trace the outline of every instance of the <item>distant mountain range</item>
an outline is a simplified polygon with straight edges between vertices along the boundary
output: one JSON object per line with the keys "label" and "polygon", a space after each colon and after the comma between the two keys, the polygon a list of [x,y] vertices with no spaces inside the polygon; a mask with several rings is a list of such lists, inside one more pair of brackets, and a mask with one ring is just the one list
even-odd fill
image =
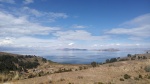
{"label": "distant mountain range", "polygon": [[65,48],[61,49],[57,49],[57,50],[68,51],[87,51],[89,49],[84,49],[72,48]]}
{"label": "distant mountain range", "polygon": [[118,49],[110,48],[108,49],[101,49],[98,51],[121,51]]}
{"label": "distant mountain range", "polygon": [[[87,51],[91,49],[85,49],[73,48],[64,48],[62,49],[58,49],[56,50],[69,51]],[[109,48],[107,49],[94,49],[91,51],[121,51],[119,49]]]}

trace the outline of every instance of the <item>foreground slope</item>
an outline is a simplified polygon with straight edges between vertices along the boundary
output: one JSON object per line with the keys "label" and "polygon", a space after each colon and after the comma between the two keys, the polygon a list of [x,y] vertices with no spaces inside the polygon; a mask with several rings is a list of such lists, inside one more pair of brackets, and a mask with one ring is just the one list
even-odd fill
{"label": "foreground slope", "polygon": [[65,64],[61,64],[47,60],[45,58],[33,55],[23,55],[8,53],[4,52],[0,52],[0,83],[3,83],[11,81],[15,81],[27,79],[39,77],[51,74],[67,72],[73,71],[77,70],[76,71],[83,67],[85,68],[88,66],[86,65],[73,65]]}
{"label": "foreground slope", "polygon": [[[139,59],[135,60],[137,59],[134,60],[122,61],[111,63],[109,63],[97,66],[97,67],[80,70],[76,71],[61,73],[56,73],[40,77],[33,78],[29,79],[21,80],[18,81],[18,80],[10,82],[8,83],[15,84],[150,84],[150,59]],[[141,56],[150,56],[150,54],[138,54]]]}

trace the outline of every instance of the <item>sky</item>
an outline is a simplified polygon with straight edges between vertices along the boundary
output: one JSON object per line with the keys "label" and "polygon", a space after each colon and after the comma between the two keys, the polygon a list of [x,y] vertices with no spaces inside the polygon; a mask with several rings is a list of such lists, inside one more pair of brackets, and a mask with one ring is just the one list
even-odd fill
{"label": "sky", "polygon": [[93,49],[116,48],[150,48],[150,0],[0,0],[0,50],[27,50],[25,49],[32,50],[32,49],[39,50],[45,50],[55,49],[70,48]]}

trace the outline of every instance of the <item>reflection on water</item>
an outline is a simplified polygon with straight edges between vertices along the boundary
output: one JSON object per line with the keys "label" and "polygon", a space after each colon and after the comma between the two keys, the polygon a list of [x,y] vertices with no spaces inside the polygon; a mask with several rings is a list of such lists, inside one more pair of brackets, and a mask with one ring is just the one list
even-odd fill
{"label": "reflection on water", "polygon": [[93,61],[99,62],[103,62],[107,59],[109,58],[120,57],[124,57],[128,55],[126,54],[131,54],[146,53],[143,51],[119,51],[115,52],[101,51],[57,51],[53,52],[49,55],[45,55],[44,57],[50,60],[61,63],[65,63],[76,64],[88,64],[92,62]]}
{"label": "reflection on water", "polygon": [[145,51],[143,50],[124,50],[112,52],[106,51],[67,51],[55,50],[51,50],[49,51],[25,51],[27,52],[23,51],[25,52],[17,51],[12,51],[12,53],[22,54],[26,55],[27,54],[41,56],[48,59],[53,61],[56,62],[63,63],[78,64],[88,64],[92,62],[93,61],[99,62],[103,62],[107,59],[109,58],[110,60],[110,58],[119,57],[124,57],[128,55],[126,54],[134,54],[145,53]]}

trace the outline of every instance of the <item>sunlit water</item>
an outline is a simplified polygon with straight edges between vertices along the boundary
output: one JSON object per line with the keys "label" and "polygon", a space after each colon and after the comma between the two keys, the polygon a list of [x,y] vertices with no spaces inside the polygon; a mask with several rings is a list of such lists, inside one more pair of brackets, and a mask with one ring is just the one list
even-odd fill
{"label": "sunlit water", "polygon": [[143,51],[117,51],[113,52],[105,51],[56,51],[58,52],[53,52],[51,55],[45,56],[44,57],[53,61],[61,63],[65,63],[76,64],[88,64],[94,61],[97,62],[105,62],[106,59],[114,58],[119,57],[123,57],[128,56],[126,55],[130,53],[131,54],[146,53]]}
{"label": "sunlit water", "polygon": [[30,52],[28,51],[24,52],[18,51],[14,52],[14,51],[11,53],[25,54],[29,54],[34,55],[41,56],[49,60],[51,60],[55,62],[63,63],[76,64],[89,64],[94,61],[97,62],[103,62],[107,59],[119,57],[126,57],[128,53],[129,54],[137,54],[144,53],[147,51],[141,50],[124,50],[111,52],[109,51],[67,51],[55,50],[52,50],[48,51],[30,51]]}

